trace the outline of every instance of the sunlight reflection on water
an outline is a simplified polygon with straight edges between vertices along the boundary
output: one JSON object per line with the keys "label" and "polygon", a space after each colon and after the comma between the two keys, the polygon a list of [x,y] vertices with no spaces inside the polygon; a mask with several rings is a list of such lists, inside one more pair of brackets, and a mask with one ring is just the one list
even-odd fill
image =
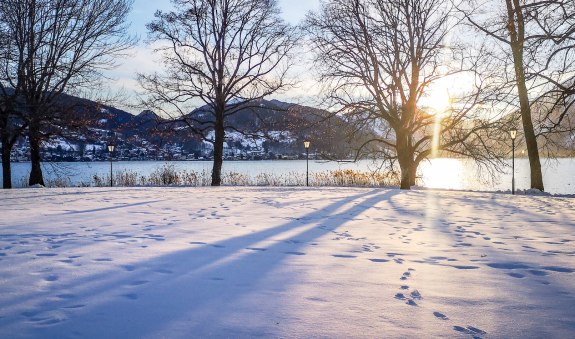
{"label": "sunlight reflection on water", "polygon": [[455,189],[462,189],[466,186],[464,183],[464,177],[466,174],[464,165],[462,161],[458,159],[438,158],[433,160],[429,163],[421,164],[421,169],[423,185],[425,187],[432,188]]}

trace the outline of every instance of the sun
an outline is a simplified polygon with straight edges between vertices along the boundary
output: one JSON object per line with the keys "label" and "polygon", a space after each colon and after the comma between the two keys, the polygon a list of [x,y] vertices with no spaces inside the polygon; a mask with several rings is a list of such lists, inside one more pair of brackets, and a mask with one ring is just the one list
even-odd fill
{"label": "sun", "polygon": [[434,115],[439,115],[444,116],[452,105],[452,100],[449,91],[449,87],[443,84],[437,84],[434,86],[429,88],[429,90],[423,98],[422,98],[420,103],[423,108],[427,110],[429,114]]}

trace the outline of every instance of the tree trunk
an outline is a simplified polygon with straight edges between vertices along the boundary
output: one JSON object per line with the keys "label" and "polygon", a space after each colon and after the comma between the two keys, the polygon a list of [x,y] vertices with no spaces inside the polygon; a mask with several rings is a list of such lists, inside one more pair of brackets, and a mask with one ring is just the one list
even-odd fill
{"label": "tree trunk", "polygon": [[414,176],[412,180],[413,173],[415,173],[414,162],[413,156],[410,150],[411,148],[409,144],[409,135],[401,133],[397,133],[397,144],[396,151],[397,149],[398,160],[400,167],[400,174],[401,178],[400,183],[400,189],[410,189],[414,184]]}
{"label": "tree trunk", "polygon": [[525,74],[523,61],[524,35],[524,19],[521,6],[518,0],[506,0],[509,21],[508,28],[511,40],[511,46],[514,64],[518,94],[520,101],[520,109],[525,140],[527,148],[530,166],[531,182],[531,187],[539,190],[544,191],[544,187],[538,148],[537,141],[532,121],[530,103],[525,78]]}
{"label": "tree trunk", "polygon": [[414,162],[409,159],[405,159],[401,160],[401,158],[405,158],[401,156],[399,161],[401,174],[400,188],[409,190],[413,185],[414,187],[414,179],[411,174],[415,172],[414,167]]}
{"label": "tree trunk", "polygon": [[415,162],[413,162],[409,171],[409,175],[410,185],[411,187],[415,186],[416,182],[416,174],[418,166],[419,165]]}
{"label": "tree trunk", "polygon": [[221,176],[223,160],[223,147],[225,136],[224,124],[223,119],[223,112],[221,120],[218,113],[217,115],[216,122],[214,128],[215,135],[214,146],[214,156],[212,174],[212,179],[211,186],[221,186]]}
{"label": "tree trunk", "polygon": [[31,170],[29,180],[29,187],[38,184],[45,186],[44,182],[43,177],[41,166],[41,156],[40,151],[41,143],[41,139],[38,134],[38,132],[34,132],[30,129],[29,140],[30,147],[31,165]]}
{"label": "tree trunk", "polygon": [[520,99],[521,109],[521,114],[525,140],[526,144],[530,167],[530,178],[531,188],[537,189],[544,192],[544,186],[539,153],[537,141],[532,121],[531,110],[529,105],[528,92],[524,81],[522,82],[518,82],[518,91]]}
{"label": "tree trunk", "polygon": [[8,189],[12,188],[11,167],[11,158],[10,154],[11,154],[12,145],[3,135],[2,142],[2,159],[3,181],[3,188]]}

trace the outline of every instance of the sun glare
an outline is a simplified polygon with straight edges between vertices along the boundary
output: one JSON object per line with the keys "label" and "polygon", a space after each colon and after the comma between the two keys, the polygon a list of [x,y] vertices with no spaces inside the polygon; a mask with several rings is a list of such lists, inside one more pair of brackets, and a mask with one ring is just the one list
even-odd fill
{"label": "sun glare", "polygon": [[443,86],[437,86],[436,88],[431,90],[427,98],[427,106],[430,108],[429,111],[430,114],[434,115],[434,123],[432,143],[432,157],[437,157],[439,149],[441,132],[441,122],[444,117],[449,114],[449,109],[451,105],[451,99],[449,93],[448,88]]}
{"label": "sun glare", "polygon": [[451,105],[451,98],[449,93],[449,89],[446,85],[442,84],[438,84],[438,85],[430,89],[427,95],[422,99],[421,106],[428,109],[428,113],[435,115],[444,115],[447,111]]}
{"label": "sun glare", "polygon": [[461,189],[463,186],[463,179],[462,174],[464,170],[462,162],[457,159],[443,158],[437,158],[431,162],[423,163],[422,167],[423,179],[425,186],[429,188]]}

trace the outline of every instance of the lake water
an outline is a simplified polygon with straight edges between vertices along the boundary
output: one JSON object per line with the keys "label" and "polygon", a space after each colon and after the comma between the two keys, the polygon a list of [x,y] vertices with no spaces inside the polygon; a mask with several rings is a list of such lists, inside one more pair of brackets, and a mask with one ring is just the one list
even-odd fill
{"label": "lake water", "polygon": [[[511,190],[511,171],[508,167],[505,173],[498,175],[495,181],[480,179],[472,162],[459,159],[439,159],[424,163],[420,167],[420,172],[423,176],[422,181],[422,186],[432,188],[454,189],[488,191]],[[72,185],[78,185],[83,182],[93,184],[93,176],[97,175],[104,178],[110,173],[110,162],[76,162],[74,163],[49,163],[43,164],[44,175],[47,180],[58,177],[63,178],[69,178]],[[289,161],[224,161],[223,171],[240,173],[253,177],[261,173],[278,175],[294,173],[305,175],[306,167],[306,160],[299,160]],[[542,163],[545,187],[547,192],[557,194],[575,194],[575,158],[566,158],[555,160],[547,160]],[[166,164],[174,165],[174,169],[200,172],[205,171],[210,173],[212,165],[211,161],[181,161],[171,162],[138,161],[134,162],[113,162],[113,172],[127,170],[134,171],[142,175],[146,175]],[[361,161],[357,163],[353,163],[314,161],[310,160],[309,169],[312,174],[331,170],[346,169],[365,171],[371,171],[378,167],[371,161]],[[527,158],[516,159],[516,189],[520,190],[529,188],[529,166]],[[30,168],[30,163],[13,163],[13,186],[22,187],[26,183]]]}

